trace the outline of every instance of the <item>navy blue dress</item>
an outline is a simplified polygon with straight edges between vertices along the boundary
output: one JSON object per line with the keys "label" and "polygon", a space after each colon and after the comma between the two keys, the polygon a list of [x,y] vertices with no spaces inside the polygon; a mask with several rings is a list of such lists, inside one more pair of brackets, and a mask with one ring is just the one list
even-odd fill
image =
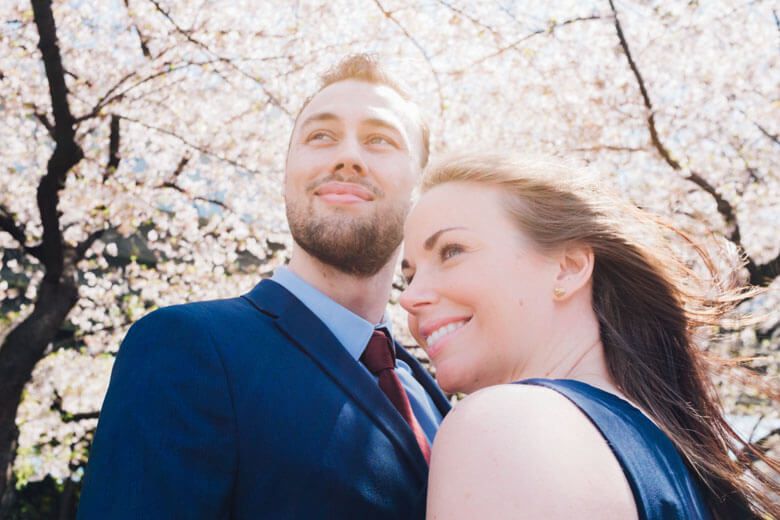
{"label": "navy blue dress", "polygon": [[547,387],[565,396],[587,416],[600,432],[617,458],[632,490],[640,520],[709,520],[711,516],[705,503],[699,486],[671,441],[656,425],[634,406],[617,396],[582,382],[573,380],[529,379],[517,383]]}

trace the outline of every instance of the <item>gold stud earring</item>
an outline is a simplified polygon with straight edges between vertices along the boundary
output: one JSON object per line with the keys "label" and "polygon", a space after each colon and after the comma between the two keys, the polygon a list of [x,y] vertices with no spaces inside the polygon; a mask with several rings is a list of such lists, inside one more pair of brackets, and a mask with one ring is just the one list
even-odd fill
{"label": "gold stud earring", "polygon": [[566,290],[564,288],[560,287],[555,287],[553,291],[555,298],[561,298],[566,294]]}

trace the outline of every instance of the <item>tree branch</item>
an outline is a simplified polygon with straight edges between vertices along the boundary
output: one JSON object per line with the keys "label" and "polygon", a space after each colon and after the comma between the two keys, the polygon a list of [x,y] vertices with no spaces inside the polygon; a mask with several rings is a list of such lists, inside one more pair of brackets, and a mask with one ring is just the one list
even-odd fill
{"label": "tree branch", "polygon": [[780,32],[780,17],[778,16],[778,12],[775,10],[773,10],[773,14],[777,29],[778,29],[778,32]]}
{"label": "tree branch", "polygon": [[274,94],[270,92],[262,81],[248,73],[238,66],[230,59],[220,55],[212,50],[209,46],[193,37],[192,32],[181,27],[173,18],[168,11],[163,8],[157,0],[149,0],[158,12],[162,14],[171,24],[178,33],[185,37],[186,40],[202,49],[219,61],[229,66],[243,76],[257,84],[272,104],[292,118],[292,115],[282,104]]}
{"label": "tree branch", "polygon": [[119,81],[109,88],[88,113],[75,119],[76,124],[80,123],[85,120],[95,117],[99,114],[101,109],[112,102],[122,98],[124,94],[124,92],[112,97],[112,94],[131,78],[136,75],[136,71],[131,71],[123,76]]}
{"label": "tree branch", "polygon": [[754,122],[754,124],[762,133],[764,135],[769,139],[775,143],[775,144],[780,145],[780,136],[777,135],[779,134],[773,134],[771,133],[758,123]]}
{"label": "tree branch", "polygon": [[194,196],[187,190],[174,182],[170,181],[164,181],[156,187],[161,188],[169,188],[174,190],[195,200],[201,201],[216,205],[228,210],[233,210],[223,202],[216,199],[213,199],[201,196]]}
{"label": "tree branch", "polygon": [[457,15],[467,19],[473,24],[491,33],[497,43],[502,39],[500,33],[493,27],[482,22],[478,19],[472,16],[463,10],[453,5],[449,2],[445,0],[436,0],[439,4],[445,7]]}
{"label": "tree branch", "polygon": [[171,62],[165,62],[160,64],[162,69],[139,79],[119,92],[116,91],[130,79],[137,75],[135,71],[130,72],[121,78],[103,94],[90,111],[76,118],[76,124],[98,116],[103,109],[112,104],[125,98],[130,92],[138,87],[158,78],[166,76],[175,71],[182,70],[191,67],[197,67],[211,64],[221,61],[217,59],[201,62],[185,62],[176,66]]}
{"label": "tree branch", "polygon": [[750,259],[747,266],[746,266],[750,275],[750,283],[757,286],[765,286],[772,282],[776,278],[780,275],[780,253],[775,258],[763,264],[758,265]]}
{"label": "tree branch", "polygon": [[178,134],[170,130],[152,125],[131,117],[120,115],[123,120],[138,124],[145,128],[171,136],[190,148],[203,154],[224,162],[244,171],[258,174],[263,173],[258,170],[251,168],[236,161],[219,155],[199,145],[195,144]]}
{"label": "tree branch", "polygon": [[120,125],[121,117],[115,114],[112,114],[110,122],[110,134],[107,166],[103,175],[103,182],[105,183],[110,175],[117,170],[121,159],[119,151],[120,149]]}
{"label": "tree branch", "polygon": [[[655,120],[655,111],[647,89],[645,81],[633,57],[621,25],[613,0],[609,0],[614,19],[614,23],[619,41],[639,88],[647,114],[647,126],[653,146],[666,163],[675,171],[683,172],[683,167],[672,155],[661,139],[658,133]],[[724,198],[720,192],[701,175],[690,170],[683,178],[691,182],[710,195],[715,200],[718,213],[723,217],[727,225],[732,230],[728,238],[744,252],[741,242],[741,234],[735,210],[729,201]],[[748,263],[753,261],[748,258]]]}
{"label": "tree branch", "polygon": [[171,175],[170,179],[161,183],[156,187],[161,188],[169,188],[179,192],[193,199],[214,204],[228,210],[232,211],[232,209],[223,202],[218,200],[200,196],[193,196],[189,191],[182,187],[176,182],[183,170],[189,162],[191,158],[187,155],[184,155]]}
{"label": "tree branch", "polygon": [[760,343],[766,340],[772,340],[776,332],[780,331],[780,321],[776,321],[773,325],[770,326],[765,329],[757,328],[756,331],[756,337],[759,343]]}
{"label": "tree branch", "polygon": [[186,189],[180,186],[176,181],[179,177],[184,169],[191,159],[188,155],[184,155],[180,160],[175,169],[168,180],[164,181],[157,186],[157,188],[167,188],[172,189],[189,197],[192,199],[210,203],[231,211],[233,210],[223,202],[218,200],[200,196],[194,196]]}
{"label": "tree branch", "polygon": [[[137,24],[133,19],[133,27],[138,35],[140,43],[142,54],[147,58],[152,58],[151,53],[148,47],[148,40],[143,34]],[[124,4],[129,13],[130,9],[129,0],[124,0]],[[130,15],[130,16],[132,20],[132,16]]]}
{"label": "tree branch", "polygon": [[72,422],[76,422],[87,419],[99,419],[100,411],[76,413],[67,412],[63,407],[63,401],[62,397],[56,389],[53,390],[54,398],[52,404],[52,410],[58,413],[62,422],[67,423]]}
{"label": "tree branch", "polygon": [[172,174],[172,179],[177,179],[191,159],[189,155],[184,155],[180,160],[177,166]]}
{"label": "tree branch", "polygon": [[551,21],[549,25],[543,29],[536,30],[519,38],[511,43],[503,47],[472,62],[465,67],[449,71],[448,74],[460,74],[475,66],[483,63],[488,60],[501,55],[510,50],[515,49],[528,40],[538,35],[553,33],[555,29],[579,22],[599,20],[603,18],[600,14],[582,17],[576,17],[559,22]]}
{"label": "tree branch", "polygon": [[53,124],[51,123],[46,115],[36,110],[34,113],[35,118],[46,128],[51,138],[55,140],[55,129]]}
{"label": "tree branch", "polygon": [[43,263],[43,257],[41,245],[31,246],[26,244],[26,232],[15,220],[13,216],[4,206],[0,204],[0,231],[4,231],[11,235],[13,239],[17,241],[24,252],[30,255]]}
{"label": "tree branch", "polygon": [[663,158],[673,169],[678,170],[682,169],[681,165],[671,155],[660,140],[656,127],[654,118],[655,114],[653,106],[647,90],[645,82],[639,68],[634,60],[627,41],[623,32],[613,0],[608,0],[614,16],[614,23],[620,43],[631,69],[637,81],[644,104],[648,114],[647,126],[650,133],[652,143],[658,152]]}
{"label": "tree branch", "polygon": [[67,141],[73,139],[74,131],[73,127],[75,122],[70,110],[67,98],[68,92],[65,80],[65,70],[63,66],[57,39],[55,22],[53,16],[51,2],[44,0],[32,0],[35,21],[39,34],[39,42],[38,47],[41,52],[50,92],[55,123],[54,127],[57,141]]}
{"label": "tree branch", "polygon": [[572,148],[571,151],[582,152],[599,152],[603,151],[628,152],[641,152],[648,151],[644,148],[640,147],[622,146],[618,145],[600,144],[595,145],[586,147],[580,147]]}
{"label": "tree branch", "polygon": [[444,98],[442,86],[439,74],[433,64],[428,53],[418,40],[396,19],[392,12],[386,10],[378,0],[374,0],[374,2],[382,13],[387,18],[395,24],[412,44],[418,49],[427,63],[435,81],[437,88],[437,95],[439,99],[439,114],[442,118],[445,108]]}
{"label": "tree branch", "polygon": [[54,122],[54,131],[55,149],[47,164],[47,172],[41,179],[37,191],[37,201],[43,227],[42,254],[42,261],[46,269],[45,280],[52,283],[58,283],[64,268],[64,245],[60,225],[60,216],[57,208],[59,201],[59,192],[64,186],[66,177],[70,169],[83,158],[83,151],[75,140],[75,121],[69,107],[67,87],[65,81],[65,73],[57,40],[56,28],[50,0],[32,0],[34,18],[40,38],[38,46],[41,52],[50,92]]}
{"label": "tree branch", "polygon": [[106,231],[105,229],[101,229],[93,232],[83,241],[76,246],[74,251],[75,253],[75,261],[77,262],[82,259],[83,259],[86,253],[89,249]]}
{"label": "tree branch", "polygon": [[760,438],[752,442],[742,450],[738,457],[751,463],[757,462],[759,459],[758,453],[767,453],[770,447],[768,445],[770,438],[776,435],[780,435],[780,428],[775,428]]}
{"label": "tree branch", "polygon": [[19,243],[22,248],[26,249],[26,234],[23,228],[17,224],[11,213],[2,205],[0,205],[0,230],[7,232],[15,240]]}

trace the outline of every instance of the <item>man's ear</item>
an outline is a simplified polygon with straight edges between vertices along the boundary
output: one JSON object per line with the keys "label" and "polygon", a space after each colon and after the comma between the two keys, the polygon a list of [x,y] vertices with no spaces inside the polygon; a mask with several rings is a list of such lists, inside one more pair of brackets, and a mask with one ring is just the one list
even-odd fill
{"label": "man's ear", "polygon": [[553,296],[557,301],[562,301],[566,300],[583,288],[589,286],[594,268],[595,258],[592,248],[589,246],[581,244],[569,244],[558,254],[558,271],[555,282],[555,287],[553,291]]}

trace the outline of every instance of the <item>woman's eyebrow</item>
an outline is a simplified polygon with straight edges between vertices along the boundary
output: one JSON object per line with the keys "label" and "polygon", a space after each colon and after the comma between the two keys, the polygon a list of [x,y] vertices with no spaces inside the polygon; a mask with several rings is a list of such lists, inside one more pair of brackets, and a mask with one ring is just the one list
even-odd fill
{"label": "woman's eyebrow", "polygon": [[[423,245],[425,250],[428,251],[432,250],[435,247],[436,243],[440,236],[447,232],[455,230],[464,230],[468,228],[460,226],[456,226],[454,227],[444,228],[437,231],[430,236],[426,239]],[[401,263],[401,269],[403,270],[411,268],[411,264],[405,257]]]}
{"label": "woman's eyebrow", "polygon": [[423,245],[425,250],[429,251],[434,248],[435,244],[442,234],[454,230],[461,230],[467,228],[460,226],[456,227],[451,227],[442,229],[434,233],[429,237],[425,241]]}

